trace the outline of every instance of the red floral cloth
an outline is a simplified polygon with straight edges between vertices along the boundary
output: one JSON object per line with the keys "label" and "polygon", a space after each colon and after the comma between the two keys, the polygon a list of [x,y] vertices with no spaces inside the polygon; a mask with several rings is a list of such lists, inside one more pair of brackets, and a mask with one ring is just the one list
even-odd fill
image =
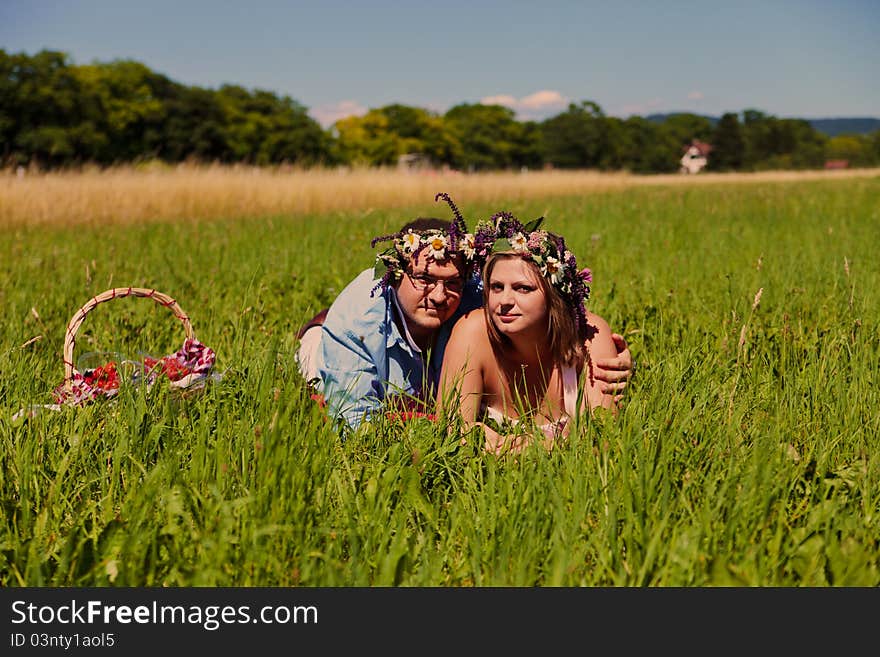
{"label": "red floral cloth", "polygon": [[[151,385],[162,375],[166,376],[175,387],[188,387],[207,378],[210,374],[216,359],[215,351],[194,339],[187,339],[182,348],[173,354],[157,359],[146,356],[143,360],[143,372],[135,372],[135,379],[139,380],[144,372],[147,384]],[[63,383],[52,392],[58,404],[80,405],[101,398],[110,398],[118,394],[120,382],[116,361],[111,361],[103,365],[83,372],[74,371],[69,387]]]}
{"label": "red floral cloth", "polygon": [[390,412],[386,413],[386,418],[393,420],[397,419],[402,422],[406,422],[418,419],[426,419],[432,421],[436,421],[436,415],[434,414],[417,411],[405,411],[403,412]]}

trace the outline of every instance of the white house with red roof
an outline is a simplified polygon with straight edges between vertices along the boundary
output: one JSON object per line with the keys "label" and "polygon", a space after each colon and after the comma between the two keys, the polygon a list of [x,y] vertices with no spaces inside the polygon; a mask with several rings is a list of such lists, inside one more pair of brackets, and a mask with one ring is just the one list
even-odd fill
{"label": "white house with red roof", "polygon": [[680,172],[686,174],[695,174],[701,171],[708,163],[708,156],[713,147],[709,144],[695,139],[688,145],[683,148],[683,154],[680,160]]}

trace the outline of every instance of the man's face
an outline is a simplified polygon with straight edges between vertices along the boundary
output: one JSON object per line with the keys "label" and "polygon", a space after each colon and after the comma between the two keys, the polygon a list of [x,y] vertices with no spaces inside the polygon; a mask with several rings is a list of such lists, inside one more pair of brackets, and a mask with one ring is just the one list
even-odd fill
{"label": "man's face", "polygon": [[421,346],[429,343],[438,329],[458,308],[464,283],[464,279],[458,265],[458,257],[438,262],[422,253],[412,258],[412,263],[403,276],[397,288],[397,298],[404,315],[408,330],[416,342]]}

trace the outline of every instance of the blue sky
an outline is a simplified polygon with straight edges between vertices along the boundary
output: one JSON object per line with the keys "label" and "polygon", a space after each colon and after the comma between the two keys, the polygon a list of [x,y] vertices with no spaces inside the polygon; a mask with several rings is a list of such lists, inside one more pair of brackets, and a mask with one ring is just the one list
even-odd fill
{"label": "blue sky", "polygon": [[622,117],[680,110],[714,115],[753,107],[778,117],[880,117],[880,0],[646,1],[459,1],[432,2],[379,0],[305,2],[257,0],[0,0],[0,49],[31,54],[45,48],[68,52],[75,64],[133,58],[179,82],[213,88],[229,82],[293,97],[325,125],[344,115],[396,102],[441,112],[458,103],[497,102],[515,108],[520,119],[543,118],[563,111],[569,102],[594,101],[608,114]]}

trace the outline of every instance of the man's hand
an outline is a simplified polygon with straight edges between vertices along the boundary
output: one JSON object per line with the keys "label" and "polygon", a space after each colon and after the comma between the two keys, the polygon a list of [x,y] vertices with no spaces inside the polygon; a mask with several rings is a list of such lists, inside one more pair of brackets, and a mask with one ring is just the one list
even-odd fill
{"label": "man's hand", "polygon": [[618,353],[616,358],[596,359],[593,363],[593,378],[601,382],[600,387],[603,393],[615,395],[614,400],[615,404],[619,404],[623,398],[623,392],[632,374],[632,357],[625,339],[622,335],[613,333],[611,337],[615,344]]}

